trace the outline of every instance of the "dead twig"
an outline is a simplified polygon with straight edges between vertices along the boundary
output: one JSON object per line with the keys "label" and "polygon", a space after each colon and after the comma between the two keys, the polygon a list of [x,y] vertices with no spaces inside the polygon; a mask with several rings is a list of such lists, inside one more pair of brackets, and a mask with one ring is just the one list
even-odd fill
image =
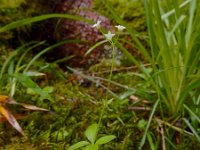
{"label": "dead twig", "polygon": [[129,110],[143,110],[150,111],[152,109],[149,107],[128,107]]}

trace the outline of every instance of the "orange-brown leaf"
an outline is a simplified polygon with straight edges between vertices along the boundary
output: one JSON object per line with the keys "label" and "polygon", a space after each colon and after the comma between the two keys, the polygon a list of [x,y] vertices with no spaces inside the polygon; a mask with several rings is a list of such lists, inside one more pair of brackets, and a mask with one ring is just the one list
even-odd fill
{"label": "orange-brown leaf", "polygon": [[6,103],[6,102],[9,97],[5,95],[0,95],[0,102],[2,103]]}
{"label": "orange-brown leaf", "polygon": [[17,102],[13,100],[13,99],[8,96],[4,95],[0,95],[0,103],[6,104],[5,103],[13,104],[17,104]]}
{"label": "orange-brown leaf", "polygon": [[9,109],[5,107],[7,106],[1,105],[0,105],[0,112],[8,121],[15,129],[23,135],[25,136],[25,135],[22,129],[15,118],[9,110]]}
{"label": "orange-brown leaf", "polygon": [[[16,120],[21,119],[27,118],[28,115],[14,114],[16,115],[12,115],[14,116]],[[6,118],[1,115],[0,116],[0,122],[4,122],[8,121]]]}

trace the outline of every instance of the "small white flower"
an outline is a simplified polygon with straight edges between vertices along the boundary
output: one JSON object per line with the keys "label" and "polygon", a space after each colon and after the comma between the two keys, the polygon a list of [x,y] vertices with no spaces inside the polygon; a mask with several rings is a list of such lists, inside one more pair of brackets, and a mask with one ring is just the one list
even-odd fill
{"label": "small white flower", "polygon": [[122,31],[126,28],[125,27],[121,25],[116,25],[118,26],[114,26],[119,30],[117,31]]}
{"label": "small white flower", "polygon": [[112,39],[115,35],[116,34],[112,34],[109,30],[107,34],[104,34],[107,40],[109,41],[113,40]]}
{"label": "small white flower", "polygon": [[100,83],[100,80],[97,80],[96,83],[96,87],[99,87]]}
{"label": "small white flower", "polygon": [[93,25],[92,28],[96,28],[99,29],[100,27],[101,21],[99,19],[96,23],[96,24]]}

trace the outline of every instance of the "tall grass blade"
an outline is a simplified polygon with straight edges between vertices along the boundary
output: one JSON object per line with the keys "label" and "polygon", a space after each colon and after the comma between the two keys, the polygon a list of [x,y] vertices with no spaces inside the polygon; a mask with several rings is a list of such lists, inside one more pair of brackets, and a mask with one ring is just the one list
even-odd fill
{"label": "tall grass blade", "polygon": [[29,18],[16,21],[4,26],[0,28],[0,33],[2,33],[12,29],[26,25],[30,25],[32,23],[48,19],[55,18],[65,18],[75,20],[80,20],[86,22],[91,23],[93,22],[89,20],[82,17],[73,15],[65,14],[45,14],[47,15],[43,15]]}
{"label": "tall grass blade", "polygon": [[42,42],[38,42],[32,46],[28,47],[26,50],[25,49],[23,53],[17,62],[15,73],[16,73],[21,69],[19,69],[21,65],[22,61],[28,53],[31,49],[32,50],[37,47],[41,45],[45,44],[45,41],[40,41]]}
{"label": "tall grass blade", "polygon": [[187,125],[193,133],[196,138],[199,143],[200,141],[200,134],[199,136],[198,131],[196,131],[186,118],[183,118],[183,120]]}
{"label": "tall grass blade", "polygon": [[199,122],[200,125],[200,119],[188,106],[184,104],[184,106],[189,113]]}
{"label": "tall grass blade", "polygon": [[1,69],[0,76],[0,83],[2,79],[2,77],[3,75],[7,66],[14,57],[22,50],[23,50],[28,46],[34,43],[35,42],[32,42],[25,44],[16,49],[15,51],[11,52],[11,53],[5,61]]}
{"label": "tall grass blade", "polygon": [[186,38],[185,36],[186,40],[185,39],[186,42],[186,48],[188,48],[190,41],[190,39],[192,35],[193,27],[193,23],[194,15],[196,7],[196,0],[193,0],[189,3],[192,3],[190,5],[189,18],[186,34]]}
{"label": "tall grass blade", "polygon": [[27,65],[25,69],[24,68],[24,72],[28,71],[28,70],[33,63],[41,56],[47,52],[53,49],[66,43],[76,43],[81,41],[77,40],[64,40],[60,42],[59,42],[44,49],[35,56],[33,58]]}
{"label": "tall grass blade", "polygon": [[[163,20],[167,18],[176,12],[175,9],[172,9],[172,10],[162,15],[162,18]],[[185,1],[179,5],[179,8],[182,8],[188,4],[191,0],[187,0]]]}
{"label": "tall grass blade", "polygon": [[144,146],[146,139],[147,134],[150,126],[150,124],[153,118],[153,116],[157,108],[157,106],[160,100],[157,100],[153,107],[152,111],[149,118],[145,131],[142,139],[138,148],[138,150],[142,150],[143,145]]}

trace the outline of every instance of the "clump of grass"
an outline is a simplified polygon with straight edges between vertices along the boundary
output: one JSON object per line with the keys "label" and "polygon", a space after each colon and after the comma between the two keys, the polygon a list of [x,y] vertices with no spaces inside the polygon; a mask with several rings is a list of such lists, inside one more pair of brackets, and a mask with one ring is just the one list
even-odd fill
{"label": "clump of grass", "polygon": [[[199,68],[198,69],[200,55],[199,48],[199,39],[200,35],[198,31],[200,27],[198,21],[200,18],[200,13],[198,9],[199,4],[196,0],[192,1],[188,0],[180,4],[178,1],[174,2],[169,0],[167,0],[165,7],[162,6],[161,2],[152,0],[145,0],[145,6],[148,29],[149,37],[149,41],[151,48],[150,52],[146,49],[138,39],[135,33],[134,29],[130,28],[125,21],[122,20],[116,13],[112,6],[108,3],[107,8],[112,14],[116,21],[120,24],[126,27],[127,31],[135,42],[139,51],[143,54],[146,59],[151,65],[153,69],[153,73],[151,74],[148,73],[145,66],[125,49],[119,42],[115,43],[133,63],[137,65],[147,78],[147,81],[150,82],[157,92],[158,98],[162,100],[166,105],[168,109],[169,114],[177,115],[183,109],[183,105],[193,89],[197,89],[200,85]],[[190,12],[187,12],[182,8],[187,6]],[[105,5],[107,3],[104,1]]]}
{"label": "clump of grass", "polygon": [[[154,75],[152,76],[153,82],[157,90],[158,95],[165,103],[168,109],[169,113],[175,115],[183,110],[183,103],[186,103],[186,99],[191,99],[189,92],[196,88],[200,85],[200,77],[199,75],[200,71],[198,67],[199,63],[200,53],[199,49],[200,43],[199,44],[200,33],[198,32],[200,28],[198,21],[200,18],[200,12],[198,8],[199,4],[196,0],[190,1],[186,1],[181,4],[178,3],[178,1],[172,1],[168,0],[165,8],[161,7],[161,2],[150,0],[146,0],[145,4],[147,20],[149,34],[151,49],[151,57],[150,61],[154,70]],[[189,5],[189,12],[185,12],[181,6]]]}
{"label": "clump of grass", "polygon": [[[197,22],[200,18],[200,10],[198,8],[200,4],[197,0],[176,1],[168,0],[164,1],[148,0],[144,0],[147,22],[150,48],[149,52],[138,39],[133,28],[129,27],[125,21],[123,21],[108,2],[103,1],[115,20],[120,24],[126,27],[127,31],[135,42],[139,51],[146,59],[150,64],[152,66],[153,72],[149,73],[143,63],[135,58],[120,42],[115,44],[121,49],[128,59],[132,61],[144,74],[146,82],[150,83],[153,88],[156,92],[155,100],[159,98],[160,102],[160,111],[163,117],[169,117],[179,121],[181,115],[187,116],[185,109],[191,114],[199,114],[199,110],[193,108],[199,105],[198,90],[200,86],[200,76],[199,63],[200,57],[199,44],[200,32],[199,34],[200,24]],[[199,118],[195,117],[196,118],[183,119],[183,120],[193,133],[193,134],[187,132],[188,135],[194,135],[198,141],[199,139],[199,132],[195,128]],[[167,121],[162,123],[179,132],[183,129],[180,129]],[[143,146],[145,137],[148,134],[148,130],[145,130],[144,138],[141,143],[140,148]],[[189,120],[194,120],[191,125]],[[163,138],[165,136],[163,130]],[[163,143],[165,144],[165,137]]]}

